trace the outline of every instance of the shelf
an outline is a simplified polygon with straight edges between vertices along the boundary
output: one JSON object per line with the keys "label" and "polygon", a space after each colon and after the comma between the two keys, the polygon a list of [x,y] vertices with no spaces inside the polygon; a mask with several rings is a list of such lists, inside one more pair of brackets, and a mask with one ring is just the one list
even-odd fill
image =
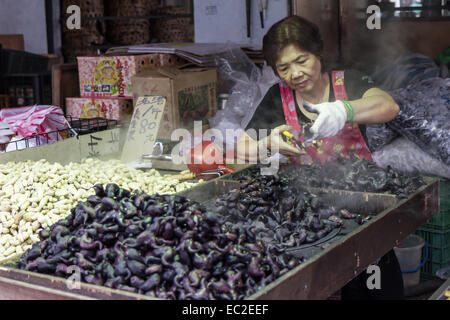
{"label": "shelf", "polygon": [[[412,16],[408,17],[407,16],[403,17],[391,16],[381,16],[381,21],[392,22],[397,22],[410,21],[414,22],[425,21],[450,21],[450,14],[449,16],[445,16],[425,17],[416,17]],[[356,18],[356,21],[364,22],[367,21],[366,18]]]}
{"label": "shelf", "polygon": [[411,21],[415,22],[422,21],[450,21],[450,16],[442,16],[440,17],[382,17],[382,21],[399,21],[397,22],[406,21]]}
{"label": "shelf", "polygon": [[425,6],[418,6],[398,7],[394,7],[391,9],[388,10],[391,11],[416,11],[421,10],[419,11],[430,10],[437,10],[435,11],[444,10],[450,10],[450,5],[433,6],[429,6],[423,5]]}
{"label": "shelf", "polygon": [[[414,7],[415,6],[401,7],[384,7],[379,4],[381,9],[382,19],[392,21],[445,21],[450,20],[450,5],[434,5],[428,6],[426,5]],[[396,16],[393,14],[397,13],[404,14],[409,12],[412,16]],[[413,15],[419,12],[421,15],[425,14],[428,16],[421,16],[417,17]],[[358,12],[365,12],[365,9],[359,9]],[[443,10],[447,10],[447,12],[443,14],[442,13]]]}
{"label": "shelf", "polygon": [[20,77],[30,77],[43,76],[47,76],[51,75],[51,72],[49,71],[44,71],[46,72],[38,73],[20,73],[8,74],[4,74],[0,76],[2,78]]}

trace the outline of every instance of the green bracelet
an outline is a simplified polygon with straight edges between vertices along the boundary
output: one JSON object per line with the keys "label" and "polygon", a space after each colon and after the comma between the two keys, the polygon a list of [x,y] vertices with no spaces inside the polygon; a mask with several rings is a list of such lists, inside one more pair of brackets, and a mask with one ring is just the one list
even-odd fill
{"label": "green bracelet", "polygon": [[354,115],[354,110],[352,106],[349,101],[341,100],[346,108],[348,112],[349,116],[348,117],[347,123],[351,123],[353,121]]}

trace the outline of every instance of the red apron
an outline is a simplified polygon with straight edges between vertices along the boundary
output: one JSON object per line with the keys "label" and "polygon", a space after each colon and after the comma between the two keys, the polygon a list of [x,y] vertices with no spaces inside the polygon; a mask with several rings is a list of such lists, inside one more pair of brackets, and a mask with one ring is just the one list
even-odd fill
{"label": "red apron", "polygon": [[[347,123],[341,131],[336,136],[323,138],[317,141],[316,146],[310,146],[306,147],[307,155],[303,155],[298,157],[291,157],[289,162],[304,164],[319,160],[322,164],[328,159],[338,155],[348,158],[350,152],[361,158],[372,160],[371,155],[357,124],[353,123]],[[287,125],[292,126],[291,133],[299,140],[303,142],[304,137],[300,135],[302,128],[298,121],[293,92],[285,82],[280,82],[280,88],[284,113]],[[344,85],[344,71],[332,71],[332,82],[334,93],[336,100],[349,100]]]}

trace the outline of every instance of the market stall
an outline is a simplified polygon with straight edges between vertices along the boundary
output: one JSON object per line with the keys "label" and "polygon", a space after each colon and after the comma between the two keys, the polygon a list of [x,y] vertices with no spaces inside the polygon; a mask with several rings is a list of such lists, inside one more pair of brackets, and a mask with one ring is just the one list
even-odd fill
{"label": "market stall", "polygon": [[[306,191],[320,196],[325,204],[338,204],[349,212],[358,213],[360,220],[355,220],[356,214],[350,219],[341,219],[342,222],[335,231],[330,230],[320,239],[312,239],[304,243],[295,242],[286,251],[299,260],[282,274],[254,287],[247,289],[249,295],[245,299],[326,299],[359,273],[364,271],[366,267],[439,211],[439,179],[425,178],[422,186],[403,199],[399,199],[398,195],[368,192],[362,192],[311,187]],[[109,299],[150,299],[156,297],[131,292],[129,286],[118,287],[112,286],[107,287],[85,283],[86,277],[75,290],[66,279],[41,273],[19,270],[9,265],[0,268],[2,294],[6,298],[51,298],[55,295],[62,299],[82,298]],[[248,168],[212,181],[200,184],[177,194],[180,198],[186,197],[191,201],[205,205],[210,210],[217,210],[217,200],[235,192],[246,181],[242,178],[255,173],[254,169]],[[18,256],[8,262],[17,262]],[[372,246],[375,238],[378,245]],[[23,290],[29,286],[34,290]],[[204,211],[202,219],[209,211]],[[155,232],[152,237],[159,238]],[[147,266],[156,265],[149,262]],[[340,213],[341,218],[346,215]],[[143,277],[144,280],[152,277]]]}
{"label": "market stall", "polygon": [[[355,157],[340,160],[332,165],[283,165],[277,175],[265,176],[259,173],[260,166],[252,166],[205,183],[198,179],[186,182],[153,169],[139,170],[130,166],[136,157],[154,159],[153,155],[145,155],[140,146],[147,141],[145,129],[130,140],[134,127],[139,127],[145,119],[139,116],[159,105],[167,110],[174,110],[173,102],[155,97],[147,98],[138,96],[130,125],[85,134],[37,147],[5,153],[1,156],[2,188],[2,223],[0,285],[3,298],[76,299],[283,299],[326,299],[367,268],[374,261],[432,217],[439,211],[439,179],[399,174],[391,169],[385,170],[366,160]],[[72,279],[71,267],[81,268]],[[172,81],[177,75],[161,74]],[[374,239],[379,239],[376,246],[372,246]]]}
{"label": "market stall", "polygon": [[[440,42],[430,50],[405,53],[390,42],[393,38],[378,35],[376,41],[367,46],[364,34],[383,22],[391,30],[406,17],[396,12],[418,14],[411,23],[418,30],[423,13],[443,21],[426,21],[426,30],[439,31],[450,15],[448,4],[441,3],[408,8],[383,1],[320,1],[285,0],[275,6],[269,1],[211,1],[206,5],[200,1],[59,1],[45,1],[47,40],[49,55],[24,52],[29,47],[30,33],[20,51],[0,47],[0,299],[91,300],[251,300],[402,299],[408,291],[404,274],[434,278],[450,264],[450,233],[448,181],[450,177],[449,74],[448,43]],[[393,249],[406,249],[406,238],[414,233],[422,237],[411,268],[404,268]],[[371,286],[360,277],[373,271],[377,283],[377,267],[388,275],[378,297],[370,295]],[[430,299],[447,300],[449,288],[446,282]],[[416,36],[398,41],[406,46],[429,43]],[[393,47],[383,59],[372,52],[385,52],[385,47]],[[58,51],[74,64],[64,65]],[[70,70],[68,81],[57,70]],[[216,35],[221,28],[227,29],[223,39]],[[386,268],[385,257],[391,256],[391,268]],[[192,43],[194,24],[198,41]],[[359,61],[350,58],[358,51]],[[386,63],[395,52],[398,58]]]}

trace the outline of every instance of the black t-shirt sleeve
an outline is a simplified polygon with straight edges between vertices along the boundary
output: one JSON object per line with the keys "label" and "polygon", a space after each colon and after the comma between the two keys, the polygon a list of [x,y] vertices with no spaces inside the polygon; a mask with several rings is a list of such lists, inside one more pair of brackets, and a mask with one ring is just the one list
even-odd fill
{"label": "black t-shirt sleeve", "polygon": [[361,99],[364,93],[371,88],[376,87],[376,85],[370,76],[366,75],[358,70],[351,69],[345,70],[344,77],[344,83],[346,91],[348,96],[348,100],[354,100]]}

